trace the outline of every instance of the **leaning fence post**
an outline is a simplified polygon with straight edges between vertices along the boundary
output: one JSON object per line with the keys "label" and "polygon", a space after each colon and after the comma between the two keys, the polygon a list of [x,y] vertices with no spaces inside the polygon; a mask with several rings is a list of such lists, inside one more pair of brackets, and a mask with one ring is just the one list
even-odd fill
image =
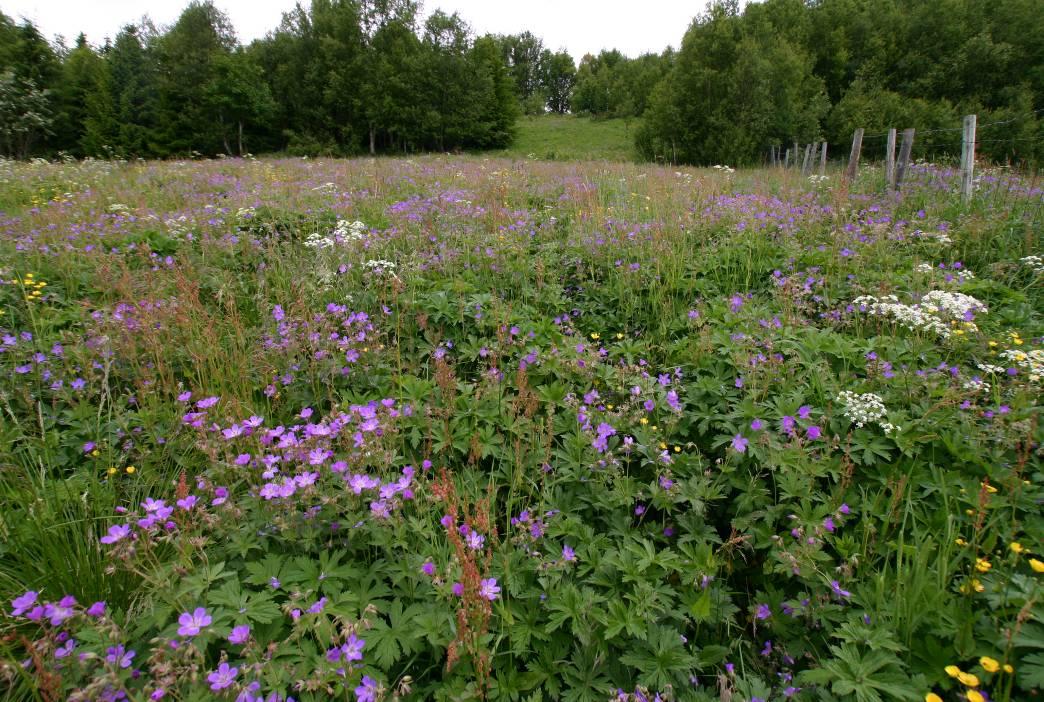
{"label": "leaning fence post", "polygon": [[963,130],[961,172],[961,186],[962,202],[967,203],[972,196],[974,171],[977,116],[973,114],[964,117]]}
{"label": "leaning fence post", "polygon": [[901,189],[902,183],[909,166],[911,153],[915,135],[915,131],[912,127],[903,131],[896,176],[895,189]]}
{"label": "leaning fence post", "polygon": [[794,158],[793,163],[793,167],[796,168],[798,167],[799,153],[800,153],[798,141],[795,140],[793,146],[793,154]]}
{"label": "leaning fence post", "polygon": [[859,128],[854,131],[849,161],[845,175],[845,180],[850,182],[855,179],[858,169],[858,164],[860,156],[862,139],[864,132],[864,128]]}
{"label": "leaning fence post", "polygon": [[820,162],[819,173],[820,177],[825,176],[826,163],[827,155],[827,142],[822,140],[821,145]]}
{"label": "leaning fence post", "polygon": [[894,128],[889,128],[887,136],[885,168],[886,190],[890,191],[894,188],[895,180],[895,151],[897,130]]}
{"label": "leaning fence post", "polygon": [[788,168],[790,158],[791,150],[788,148],[785,153],[783,163],[783,167],[784,169]]}

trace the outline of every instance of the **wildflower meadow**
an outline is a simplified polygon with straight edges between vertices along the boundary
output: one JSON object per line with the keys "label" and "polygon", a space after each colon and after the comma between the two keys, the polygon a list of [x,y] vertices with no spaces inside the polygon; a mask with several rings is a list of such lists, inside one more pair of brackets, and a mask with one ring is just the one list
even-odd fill
{"label": "wildflower meadow", "polygon": [[0,162],[0,698],[15,700],[457,701],[1010,701],[1038,699],[1044,680],[1044,481],[1040,398],[1044,379],[1044,263],[1041,182],[1006,170],[979,170],[975,196],[963,204],[952,168],[917,162],[899,194],[886,192],[880,169],[864,168],[852,184],[835,174],[807,179],[781,169],[702,169],[461,156],[425,156],[412,159]]}

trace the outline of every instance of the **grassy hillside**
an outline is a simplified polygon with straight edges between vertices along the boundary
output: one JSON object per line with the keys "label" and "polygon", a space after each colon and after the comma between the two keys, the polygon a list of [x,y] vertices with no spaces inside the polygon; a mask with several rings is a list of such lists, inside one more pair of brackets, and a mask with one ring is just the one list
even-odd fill
{"label": "grassy hillside", "polygon": [[627,120],[620,119],[600,120],[569,115],[526,116],[519,120],[517,138],[510,148],[493,152],[497,155],[520,158],[537,158],[545,160],[593,160],[626,161],[634,160],[636,155],[633,144],[634,134],[639,122],[635,119]]}

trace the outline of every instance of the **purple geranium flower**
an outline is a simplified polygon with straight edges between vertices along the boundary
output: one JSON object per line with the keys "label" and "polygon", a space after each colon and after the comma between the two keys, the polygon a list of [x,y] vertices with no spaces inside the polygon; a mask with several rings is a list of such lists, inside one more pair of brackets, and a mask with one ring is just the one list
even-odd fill
{"label": "purple geranium flower", "polygon": [[249,625],[236,625],[231,631],[227,638],[229,642],[237,645],[244,644],[249,638],[251,629]]}
{"label": "purple geranium flower", "polygon": [[491,601],[496,600],[500,594],[500,589],[495,578],[491,578],[487,579],[482,579],[481,582],[479,595]]}
{"label": "purple geranium flower", "polygon": [[27,591],[22,595],[11,600],[13,608],[11,615],[16,616],[20,616],[27,611],[31,610],[36,603],[39,593],[35,591]]}
{"label": "purple geranium flower", "polygon": [[185,612],[180,615],[178,622],[180,626],[177,631],[179,636],[193,636],[198,635],[201,629],[211,624],[212,618],[204,607],[198,607],[191,613]]}
{"label": "purple geranium flower", "polygon": [[238,668],[230,667],[227,662],[222,662],[217,669],[208,674],[207,679],[211,684],[210,689],[214,691],[222,690],[231,686],[238,674]]}

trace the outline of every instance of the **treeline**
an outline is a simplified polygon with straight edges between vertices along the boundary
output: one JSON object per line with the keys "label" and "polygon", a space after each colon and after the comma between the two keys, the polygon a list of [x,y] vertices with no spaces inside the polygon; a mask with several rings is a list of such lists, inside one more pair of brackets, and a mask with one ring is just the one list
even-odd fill
{"label": "treeline", "polygon": [[0,152],[15,157],[63,152],[76,156],[158,157],[276,151],[345,155],[363,152],[438,150],[500,147],[511,141],[520,103],[504,56],[503,37],[474,37],[460,16],[436,11],[420,25],[417,3],[410,0],[314,0],[307,10],[298,5],[269,36],[241,47],[228,18],[210,2],[192,2],[168,30],[160,32],[148,23],[126,26],[112,40],[95,49],[81,34],[72,50],[50,45],[30,22],[16,23],[0,13]]}
{"label": "treeline", "polygon": [[[837,156],[845,154],[855,128],[864,127],[868,134],[881,134],[889,128],[917,127],[914,155],[960,154],[962,115],[976,113],[980,122],[978,153],[996,161],[1044,162],[1044,15],[1040,0],[773,0],[748,4],[741,13],[735,0],[717,2],[690,27],[669,71],[652,93],[638,137],[638,148],[648,158],[674,162],[745,164],[758,163],[773,145],[786,146],[826,138]],[[883,147],[883,140],[864,142],[864,154]]]}
{"label": "treeline", "polygon": [[575,61],[566,51],[551,52],[532,32],[476,38],[460,16],[437,11],[422,22],[416,0],[313,0],[307,9],[298,4],[268,36],[241,46],[228,19],[209,1],[194,0],[172,26],[160,32],[148,22],[124,27],[114,38],[95,48],[81,35],[72,48],[48,43],[33,25],[0,15],[0,154],[149,157],[273,152],[342,155],[363,153],[496,148],[510,144],[518,114],[567,113],[642,119],[635,139],[645,158],[678,163],[757,164],[772,147],[826,139],[840,156],[857,126],[868,130],[867,151],[888,127],[916,127],[915,156],[959,153],[961,116],[979,114],[979,152],[995,160],[1044,161],[1044,20],[1039,0],[768,0],[739,9],[737,0],[716,1],[690,25],[679,50],[629,58],[612,49]]}

